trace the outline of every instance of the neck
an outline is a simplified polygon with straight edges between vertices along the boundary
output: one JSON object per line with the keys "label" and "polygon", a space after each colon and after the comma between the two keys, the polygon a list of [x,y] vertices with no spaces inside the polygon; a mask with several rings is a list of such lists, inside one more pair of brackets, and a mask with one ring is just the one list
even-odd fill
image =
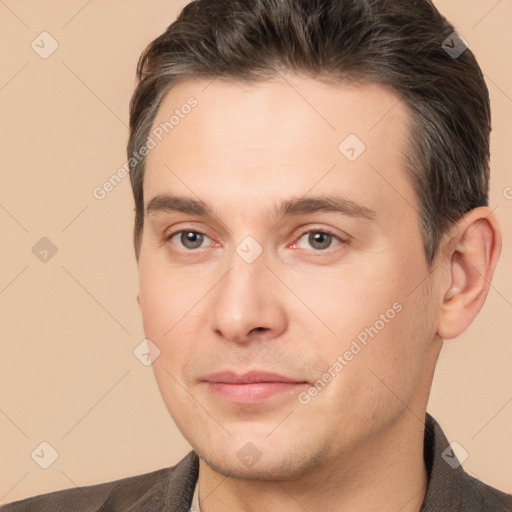
{"label": "neck", "polygon": [[307,510],[317,510],[343,512],[395,510],[402,512],[419,512],[426,492],[427,484],[427,474],[423,454],[424,422],[418,418],[424,418],[424,413],[407,410],[377,436],[366,440],[339,459],[326,464],[320,461],[316,470],[308,473],[293,481],[267,481],[245,480],[227,477],[216,472],[200,460],[199,485],[201,512],[235,511],[240,512],[268,512],[278,510],[282,512],[303,512]]}

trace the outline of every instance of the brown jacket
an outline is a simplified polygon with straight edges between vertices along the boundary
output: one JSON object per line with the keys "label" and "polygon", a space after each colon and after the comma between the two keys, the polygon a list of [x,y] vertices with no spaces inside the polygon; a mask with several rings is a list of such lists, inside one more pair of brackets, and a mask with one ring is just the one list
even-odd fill
{"label": "brown jacket", "polygon": [[[2,506],[0,512],[189,512],[198,474],[199,462],[197,454],[192,451],[175,466],[161,469],[148,473],[85,487],[66,489],[28,498]],[[421,512],[512,512],[512,496],[495,489],[468,475],[458,463],[456,457],[448,447],[449,443],[437,422],[427,412],[424,445],[424,455],[429,477],[429,481]]]}

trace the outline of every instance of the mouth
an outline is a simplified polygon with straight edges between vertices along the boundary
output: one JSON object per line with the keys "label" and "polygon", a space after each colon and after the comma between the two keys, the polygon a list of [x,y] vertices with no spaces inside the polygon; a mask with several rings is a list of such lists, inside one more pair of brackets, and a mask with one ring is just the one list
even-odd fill
{"label": "mouth", "polygon": [[241,375],[228,371],[214,373],[200,380],[206,385],[208,391],[215,396],[232,402],[241,404],[260,403],[266,401],[272,397],[286,393],[291,396],[302,387],[310,384],[306,381],[292,378],[275,373],[259,371],[252,371]]}

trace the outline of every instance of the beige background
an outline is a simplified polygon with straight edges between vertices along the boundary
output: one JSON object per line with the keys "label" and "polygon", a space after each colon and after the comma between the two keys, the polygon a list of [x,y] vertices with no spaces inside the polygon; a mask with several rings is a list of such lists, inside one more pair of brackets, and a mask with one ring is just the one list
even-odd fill
{"label": "beige background", "polygon": [[[175,464],[190,449],[167,413],[151,371],[132,354],[144,336],[136,298],[138,279],[132,244],[133,201],[128,177],[100,201],[91,194],[124,164],[129,102],[137,59],[144,47],[170,24],[185,1],[153,0],[149,2],[82,0],[54,1],[0,0],[0,74],[1,158],[0,224],[2,237],[0,268],[1,353],[0,364],[0,504],[58,489],[116,479]],[[446,343],[440,357],[429,406],[450,440],[459,442],[469,453],[464,469],[486,482],[512,494],[512,383],[510,365],[512,357],[512,211],[511,188],[512,73],[509,56],[512,45],[512,0],[437,0],[437,4],[473,49],[486,75],[493,105],[492,176],[491,204],[504,230],[504,250],[487,302],[480,316],[461,338]],[[30,455],[45,440],[58,451],[58,458],[45,470]],[[43,264],[31,250],[42,237],[48,237],[59,250]],[[58,49],[45,60],[31,48],[32,41],[50,50],[49,36],[37,37],[45,30],[58,42]]]}

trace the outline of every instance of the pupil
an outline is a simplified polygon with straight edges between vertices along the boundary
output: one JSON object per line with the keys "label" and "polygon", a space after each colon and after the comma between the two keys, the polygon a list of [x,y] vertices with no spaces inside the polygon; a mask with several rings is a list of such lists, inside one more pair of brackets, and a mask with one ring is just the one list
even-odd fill
{"label": "pupil", "polygon": [[202,235],[198,233],[192,232],[187,232],[182,234],[182,242],[185,247],[192,248],[196,248],[200,246],[202,242]]}
{"label": "pupil", "polygon": [[[316,248],[323,249],[328,248],[330,244],[331,239],[331,235],[330,235],[326,233],[316,232],[317,233],[312,233],[310,236],[310,243],[314,248],[317,243]],[[320,247],[317,247],[319,243]]]}

